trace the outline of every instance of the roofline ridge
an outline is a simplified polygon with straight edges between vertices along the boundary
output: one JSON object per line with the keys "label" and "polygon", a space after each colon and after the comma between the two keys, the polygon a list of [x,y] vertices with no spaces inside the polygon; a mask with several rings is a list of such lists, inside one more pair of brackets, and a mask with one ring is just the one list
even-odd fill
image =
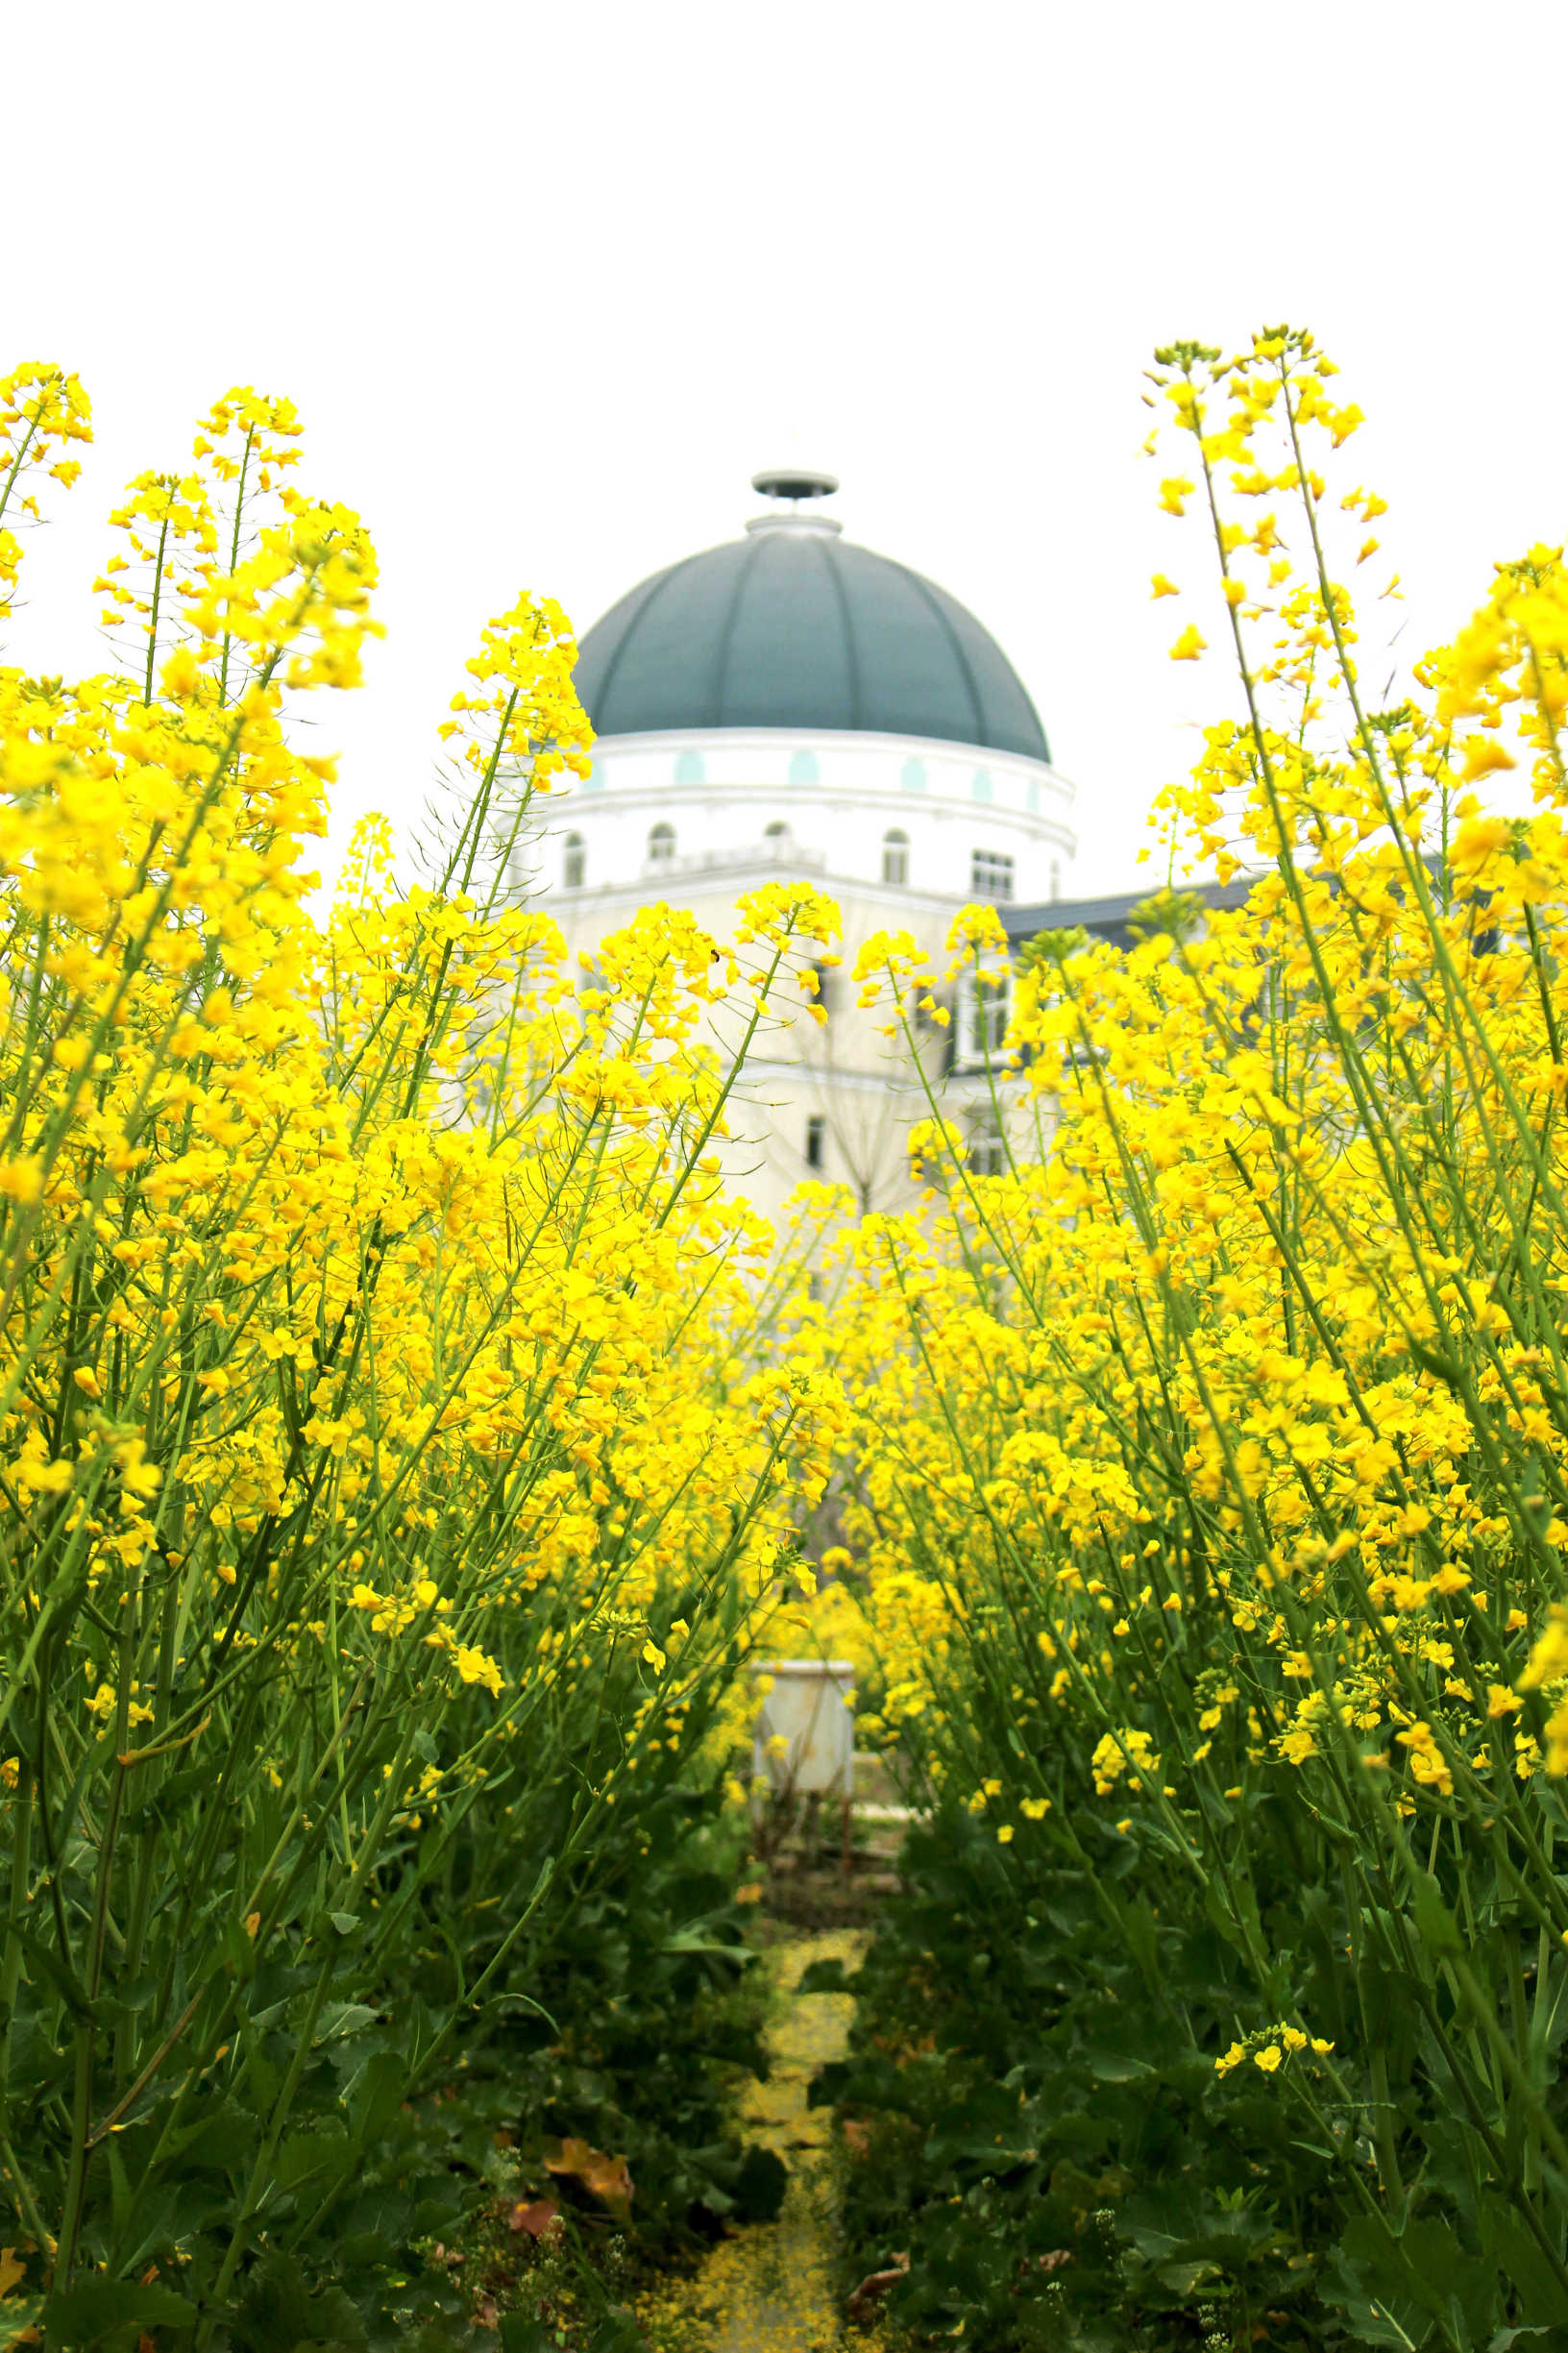
{"label": "roofline ridge", "polygon": [[[625,593],[625,598],[616,602],[623,602],[636,594],[638,587],[646,587],[649,592],[620,634],[606,666],[596,699],[607,701],[615,676],[636,627],[650,605],[654,603],[675,575],[697,558],[690,556],[673,563]],[[595,723],[595,736],[602,732]],[[578,640],[580,657],[582,641]]]}
{"label": "roofline ridge", "polygon": [[742,599],[748,581],[759,560],[765,541],[759,536],[747,542],[723,543],[745,547],[745,554],[737,573],[718,648],[710,707],[714,713],[714,725],[721,725],[724,683]]}
{"label": "roofline ridge", "polygon": [[926,579],[924,576],[910,569],[907,575],[916,584],[950,645],[968,694],[976,723],[976,741],[988,749],[996,748],[988,739],[988,720],[973,673],[957,632],[940,601],[937,584]]}
{"label": "roofline ridge", "polygon": [[850,732],[865,732],[862,723],[864,710],[858,648],[856,644],[849,602],[835,558],[844,543],[833,540],[822,540],[818,543],[831,585],[843,626],[849,689],[849,706],[853,723]]}
{"label": "roofline ridge", "polygon": [[[1046,766],[1051,764],[1048,733],[1028,686],[999,642],[972,607],[942,584],[910,565],[901,564],[897,559],[884,558],[919,581],[928,594],[945,605],[954,607],[968,619],[981,635],[995,648],[1009,673],[1016,681],[1039,730]],[[998,745],[985,747],[1001,750],[1007,748]]]}

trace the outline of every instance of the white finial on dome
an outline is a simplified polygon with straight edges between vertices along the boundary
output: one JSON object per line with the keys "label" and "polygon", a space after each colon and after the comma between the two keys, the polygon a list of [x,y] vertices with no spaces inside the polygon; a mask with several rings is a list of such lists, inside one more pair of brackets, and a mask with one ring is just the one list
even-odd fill
{"label": "white finial on dome", "polygon": [[778,467],[758,471],[751,478],[751,488],[781,502],[763,515],[748,521],[745,527],[749,534],[778,531],[825,536],[840,535],[844,525],[835,517],[802,510],[806,502],[828,497],[839,489],[839,478],[822,470],[798,467]]}

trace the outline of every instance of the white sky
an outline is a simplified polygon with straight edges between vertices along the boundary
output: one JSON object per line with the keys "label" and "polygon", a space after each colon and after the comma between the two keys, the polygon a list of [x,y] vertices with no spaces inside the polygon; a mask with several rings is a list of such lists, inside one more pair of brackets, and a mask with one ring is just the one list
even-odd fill
{"label": "white sky", "polygon": [[1405,656],[1450,633],[1484,592],[1492,558],[1565,531],[1560,113],[1568,11],[1528,0],[1489,12],[1416,0],[1208,0],[1185,10],[1141,0],[565,0],[563,5],[87,3],[6,13],[5,353],[76,367],[93,397],[98,443],[55,528],[35,538],[6,656],[44,670],[99,666],[89,582],[110,543],[101,517],[132,471],[184,461],[196,414],[234,380],[293,395],[308,429],[300,481],[359,507],[380,546],[387,636],[361,695],[317,699],[321,745],[343,748],[340,821],[370,805],[414,814],[428,786],[436,726],[479,624],[526,586],[558,595],[581,629],[648,571],[736,532],[757,504],[747,477],[781,457],[838,471],[846,533],[928,573],[977,610],[1021,671],[1079,796],[1077,890],[1128,885],[1149,797],[1191,759],[1192,723],[1229,704],[1219,659],[1172,666],[1164,652],[1188,608],[1147,601],[1156,566],[1193,585],[1205,573],[1196,528],[1156,514],[1139,373],[1154,343],[1186,333],[1229,346],[1263,320],[1311,325],[1371,421],[1345,457],[1391,499],[1384,541],[1406,582]]}

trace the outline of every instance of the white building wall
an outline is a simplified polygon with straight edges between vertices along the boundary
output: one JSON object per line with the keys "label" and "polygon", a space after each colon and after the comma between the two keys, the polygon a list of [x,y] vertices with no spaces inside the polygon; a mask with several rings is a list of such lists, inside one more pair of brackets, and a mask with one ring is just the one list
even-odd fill
{"label": "white building wall", "polygon": [[[827,872],[810,877],[838,900],[844,926],[844,962],[825,976],[823,1025],[811,1018],[806,993],[781,980],[727,1108],[728,1138],[714,1140],[727,1180],[777,1227],[790,1195],[805,1181],[846,1186],[860,1211],[894,1213],[911,1206],[921,1189],[908,1171],[908,1130],[938,1111],[978,1140],[996,1129],[993,1094],[1005,1100],[1009,1130],[1016,1135],[1034,1114],[1000,1071],[995,1086],[981,1064],[953,1054],[962,1038],[954,988],[943,980],[952,904],[839,885]],[[776,870],[759,869],[694,879],[696,887],[562,895],[546,900],[573,949],[591,962],[598,943],[659,896],[678,905],[719,943],[733,940],[736,898],[767,880],[797,878],[782,860]],[[883,928],[908,929],[929,953],[938,976],[935,993],[951,1011],[948,1025],[930,1024],[918,1034],[919,1069],[905,1037],[885,1038],[889,1008],[861,1008],[851,971],[856,948],[870,933]],[[725,1060],[750,1001],[743,986],[740,1011],[705,1027],[716,1051]],[[809,944],[802,942],[795,967],[809,961]],[[818,1124],[817,1158],[812,1158],[812,1123]],[[761,960],[754,949],[743,952],[743,964]]]}
{"label": "white building wall", "polygon": [[[684,908],[720,943],[733,938],[736,899],[767,881],[808,879],[840,904],[844,964],[827,981],[825,1029],[803,1010],[771,1022],[757,1041],[731,1103],[728,1140],[719,1146],[726,1175],[775,1226],[794,1189],[811,1179],[848,1186],[862,1210],[894,1213],[911,1205],[919,1188],[908,1178],[908,1129],[933,1110],[905,1042],[879,1036],[887,1013],[860,1010],[849,975],[859,945],[876,930],[908,930],[943,975],[947,933],[957,908],[979,895],[970,886],[976,850],[1012,856],[1016,899],[1049,899],[1071,857],[1070,783],[1041,763],[903,738],[778,736],[747,733],[609,739],[596,748],[597,782],[551,797],[535,848],[534,878],[572,949],[590,960],[600,941],[657,900]],[[964,1066],[955,1026],[926,1033],[919,1054],[944,1115],[979,1140],[996,1130],[995,1089],[984,1070]],[[883,841],[893,827],[908,836],[908,881],[883,882]],[[668,864],[649,860],[648,836],[656,822],[674,826],[676,854]],[[587,875],[580,888],[562,883],[566,842],[580,841]],[[1007,1128],[1017,1134],[1035,1114],[1005,1086]],[[801,781],[802,752],[816,754],[820,782]],[[974,797],[976,772],[984,773],[990,797]],[[694,757],[702,761],[701,782],[687,779]],[[914,761],[924,776],[918,790],[909,773]],[[956,1015],[953,989],[938,988]]]}
{"label": "white building wall", "polygon": [[[554,898],[564,889],[569,837],[579,838],[586,894],[648,883],[670,885],[755,848],[759,856],[770,826],[786,826],[802,875],[831,871],[847,880],[881,885],[885,836],[894,829],[908,836],[907,890],[960,904],[974,896],[974,853],[996,853],[1013,861],[1012,896],[1023,901],[1046,900],[1063,890],[1075,845],[1069,822],[1073,786],[1045,763],[943,742],[860,734],[804,736],[782,730],[610,737],[596,748],[593,776],[551,797],[534,849],[533,880]],[[649,834],[661,823],[674,830],[674,861],[662,864],[649,856]]]}

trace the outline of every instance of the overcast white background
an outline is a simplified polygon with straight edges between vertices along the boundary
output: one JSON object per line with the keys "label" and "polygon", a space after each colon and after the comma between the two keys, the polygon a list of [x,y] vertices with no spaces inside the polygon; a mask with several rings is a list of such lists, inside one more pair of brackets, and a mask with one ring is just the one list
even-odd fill
{"label": "overcast white background", "polygon": [[380,546],[387,635],[359,696],[318,699],[319,744],[344,751],[335,832],[365,806],[414,815],[428,786],[436,726],[478,624],[526,586],[558,595],[581,628],[648,571],[736,532],[757,503],[747,477],[780,457],[834,469],[847,534],[925,571],[976,609],[1021,671],[1079,796],[1077,890],[1129,884],[1151,794],[1191,760],[1194,723],[1229,701],[1217,662],[1169,664],[1177,607],[1147,601],[1150,571],[1202,577],[1197,532],[1156,513],[1139,390],[1151,346],[1181,333],[1230,345],[1262,320],[1311,324],[1371,420],[1349,459],[1392,501],[1384,541],[1407,586],[1402,654],[1445,637],[1485,591],[1492,558],[1564,532],[1565,308],[1557,262],[1566,12],[1559,6],[1173,6],[889,0],[565,5],[96,5],[6,12],[5,347],[79,369],[93,398],[98,442],[54,529],[34,539],[6,657],[51,670],[101,664],[89,582],[110,545],[101,518],[129,473],[184,461],[195,414],[234,380],[293,395],[308,428],[302,481],[359,507]]}

